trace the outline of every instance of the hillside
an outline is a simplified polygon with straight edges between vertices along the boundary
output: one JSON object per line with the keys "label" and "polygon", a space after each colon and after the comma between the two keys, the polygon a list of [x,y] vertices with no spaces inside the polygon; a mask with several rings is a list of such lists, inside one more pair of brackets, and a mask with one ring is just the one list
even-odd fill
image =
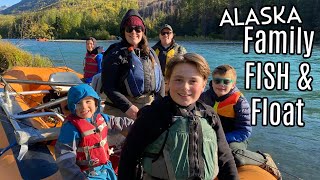
{"label": "hillside", "polygon": [[0,6],[0,12],[5,9],[8,8],[8,7],[4,5],[5,6]]}
{"label": "hillside", "polygon": [[[22,1],[10,7],[8,7],[4,6],[0,7],[0,14],[19,14],[25,12],[35,12],[47,9],[56,8],[57,8],[62,4],[74,5],[75,4],[84,4],[89,0],[22,0]],[[175,3],[181,0],[169,0],[171,1],[163,0],[132,0],[137,2],[139,6],[139,8],[143,11],[146,16],[154,14],[156,12],[166,10],[171,10],[173,9],[169,6],[172,4],[177,4]]]}
{"label": "hillside", "polygon": [[[257,13],[262,7],[270,6],[270,4],[276,4],[278,8],[285,6],[287,10],[283,13],[286,17],[294,4],[303,22],[303,27],[320,33],[320,18],[319,14],[320,2],[315,0],[309,1],[298,1],[293,3],[289,0],[285,0],[280,3],[274,0],[268,1],[244,0],[237,1],[231,0],[220,0],[218,1],[206,0],[103,0],[24,0],[0,12],[0,35],[4,38],[35,38],[44,37],[50,39],[83,39],[89,36],[94,36],[99,39],[111,39],[119,35],[119,24],[123,16],[128,9],[138,9],[144,20],[148,30],[148,37],[157,37],[159,28],[165,23],[172,24],[176,37],[186,37],[190,36],[194,37],[233,40],[241,39],[243,35],[241,26],[232,27],[228,24],[223,27],[218,26],[225,9],[228,8],[231,10],[235,7],[241,8],[241,11],[237,14],[240,20],[246,19],[248,15],[249,9],[254,8]],[[272,24],[262,27],[268,29],[275,29],[279,28],[279,24]],[[281,28],[286,27],[288,25],[280,23]],[[319,40],[319,35],[314,37]]]}
{"label": "hillside", "polygon": [[21,0],[20,2],[3,10],[0,10],[0,13],[3,14],[18,14],[23,12],[38,11],[51,6],[60,1],[58,0]]}

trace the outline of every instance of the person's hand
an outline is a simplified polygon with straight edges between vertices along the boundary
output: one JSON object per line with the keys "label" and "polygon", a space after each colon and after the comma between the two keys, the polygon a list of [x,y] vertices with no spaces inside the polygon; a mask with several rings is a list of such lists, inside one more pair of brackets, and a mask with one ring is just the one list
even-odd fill
{"label": "person's hand", "polygon": [[98,50],[98,54],[102,53],[103,51],[103,46],[99,46],[97,50]]}
{"label": "person's hand", "polygon": [[137,118],[137,114],[139,110],[135,105],[134,105],[130,106],[130,107],[125,113],[128,117],[134,120]]}

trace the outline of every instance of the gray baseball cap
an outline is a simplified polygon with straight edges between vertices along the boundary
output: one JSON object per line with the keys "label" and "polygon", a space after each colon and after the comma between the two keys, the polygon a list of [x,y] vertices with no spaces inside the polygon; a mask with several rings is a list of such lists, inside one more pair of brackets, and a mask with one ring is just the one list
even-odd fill
{"label": "gray baseball cap", "polygon": [[166,28],[173,32],[173,31],[172,27],[168,24],[166,24],[162,26],[160,30],[160,33],[163,29],[167,29]]}

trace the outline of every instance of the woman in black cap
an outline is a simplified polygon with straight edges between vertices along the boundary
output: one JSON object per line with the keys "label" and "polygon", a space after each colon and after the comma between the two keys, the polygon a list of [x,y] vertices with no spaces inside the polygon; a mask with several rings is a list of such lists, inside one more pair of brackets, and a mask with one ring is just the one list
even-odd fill
{"label": "woman in black cap", "polygon": [[107,95],[106,105],[104,111],[109,114],[117,116],[126,116],[130,118],[135,119],[140,108],[152,102],[155,96],[164,96],[164,82],[159,61],[153,50],[149,47],[146,35],[146,27],[140,15],[136,10],[130,9],[123,18],[120,26],[120,30],[122,41],[118,43],[111,45],[105,53],[103,63],[102,78],[103,92]]}

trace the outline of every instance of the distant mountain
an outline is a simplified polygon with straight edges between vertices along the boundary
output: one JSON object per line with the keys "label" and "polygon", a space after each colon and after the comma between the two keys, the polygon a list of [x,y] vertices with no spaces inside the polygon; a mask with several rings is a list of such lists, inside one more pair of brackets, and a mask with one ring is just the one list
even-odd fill
{"label": "distant mountain", "polygon": [[58,0],[21,0],[20,2],[14,5],[2,10],[0,8],[0,14],[18,14],[23,12],[38,11],[47,8],[56,4],[60,1]]}
{"label": "distant mountain", "polygon": [[[41,10],[59,7],[59,4],[68,2],[68,0],[21,0],[20,2],[14,5],[9,7],[5,7],[5,6],[0,7],[0,14],[18,14],[24,12],[41,11]],[[137,0],[140,10],[141,15],[145,17],[152,16],[156,15],[159,12],[164,12],[168,14],[172,14],[175,10],[177,6],[177,4],[182,0]],[[74,2],[80,1],[82,0],[74,0]],[[72,1],[70,1],[69,4],[72,4]],[[118,0],[113,0],[116,1]]]}
{"label": "distant mountain", "polygon": [[5,6],[0,6],[0,11],[4,10],[5,9],[9,7],[7,6],[3,5]]}

